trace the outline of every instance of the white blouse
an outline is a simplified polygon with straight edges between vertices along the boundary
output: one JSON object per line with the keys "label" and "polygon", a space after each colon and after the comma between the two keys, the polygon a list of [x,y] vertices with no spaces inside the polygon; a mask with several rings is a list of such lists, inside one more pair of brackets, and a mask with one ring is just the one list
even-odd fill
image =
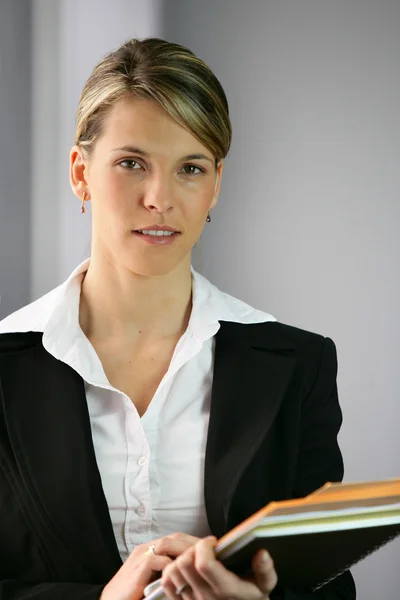
{"label": "white blouse", "polygon": [[168,369],[144,415],[140,417],[131,399],[108,382],[101,363],[93,347],[79,326],[79,306],[81,282],[90,262],[89,258],[78,266],[63,284],[0,322],[0,332],[43,331],[43,346],[50,354],[72,367],[84,379],[96,458],[119,552],[123,561],[137,545],[178,530],[200,537],[210,534],[204,503],[204,463],[212,384],[215,336],[220,326],[219,320],[247,323],[275,321],[274,317],[256,309],[221,291],[192,269],[193,308],[187,329],[178,342]]}

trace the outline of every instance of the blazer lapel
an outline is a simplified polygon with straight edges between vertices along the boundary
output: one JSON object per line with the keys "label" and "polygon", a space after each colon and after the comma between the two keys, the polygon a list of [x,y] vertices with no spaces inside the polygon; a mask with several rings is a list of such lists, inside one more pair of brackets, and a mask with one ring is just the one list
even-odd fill
{"label": "blazer lapel", "polygon": [[205,465],[205,501],[210,528],[216,536],[221,536],[225,531],[231,500],[240,478],[271,426],[278,411],[290,381],[296,361],[291,344],[283,345],[275,340],[275,331],[273,323],[246,325],[228,322],[221,322],[221,327],[216,336],[214,367],[211,407]]}
{"label": "blazer lapel", "polygon": [[24,495],[29,496],[43,535],[50,533],[58,542],[68,557],[82,573],[89,573],[99,581],[107,581],[122,564],[118,551],[95,457],[83,381],[70,367],[52,357],[42,346],[40,333],[6,335],[13,340],[21,340],[20,349],[16,348],[13,352],[0,352],[0,379],[5,418],[13,452],[13,456],[24,482]]}

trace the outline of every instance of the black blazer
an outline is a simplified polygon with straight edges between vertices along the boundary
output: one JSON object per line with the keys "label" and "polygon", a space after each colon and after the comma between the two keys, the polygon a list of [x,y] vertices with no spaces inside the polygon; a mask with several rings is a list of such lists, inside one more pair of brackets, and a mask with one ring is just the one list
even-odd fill
{"label": "black blazer", "polygon": [[[116,544],[94,452],[83,380],[73,369],[50,355],[43,347],[41,332],[0,334],[0,600],[97,600],[105,585],[122,565]],[[343,462],[336,440],[342,418],[337,396],[336,377],[337,367],[335,345],[329,339],[275,322],[244,324],[222,321],[216,338],[212,396],[205,464],[205,505],[211,531],[217,538],[270,501],[304,496],[329,481],[340,481],[343,475]],[[317,592],[304,594],[277,587],[270,597],[282,600],[354,600],[356,591],[350,573],[346,572]]]}

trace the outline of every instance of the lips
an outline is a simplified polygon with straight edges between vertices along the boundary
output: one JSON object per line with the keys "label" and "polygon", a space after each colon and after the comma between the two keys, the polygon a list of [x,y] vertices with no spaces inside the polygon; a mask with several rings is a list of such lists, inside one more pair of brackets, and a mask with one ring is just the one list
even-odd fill
{"label": "lips", "polygon": [[133,235],[145,243],[155,246],[169,246],[173,244],[180,234],[179,232],[172,232],[168,235],[163,235],[159,229],[160,233],[158,234],[149,234],[141,233],[138,231],[133,231]]}

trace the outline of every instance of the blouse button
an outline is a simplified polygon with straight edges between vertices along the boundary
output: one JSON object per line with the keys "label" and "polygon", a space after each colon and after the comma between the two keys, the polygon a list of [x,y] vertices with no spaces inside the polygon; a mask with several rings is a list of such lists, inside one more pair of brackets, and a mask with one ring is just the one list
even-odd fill
{"label": "blouse button", "polygon": [[140,505],[137,510],[137,511],[139,515],[139,516],[143,517],[145,514],[145,507],[142,505]]}
{"label": "blouse button", "polygon": [[145,465],[146,461],[146,459],[143,455],[142,457],[140,457],[138,461],[138,465],[141,467]]}

